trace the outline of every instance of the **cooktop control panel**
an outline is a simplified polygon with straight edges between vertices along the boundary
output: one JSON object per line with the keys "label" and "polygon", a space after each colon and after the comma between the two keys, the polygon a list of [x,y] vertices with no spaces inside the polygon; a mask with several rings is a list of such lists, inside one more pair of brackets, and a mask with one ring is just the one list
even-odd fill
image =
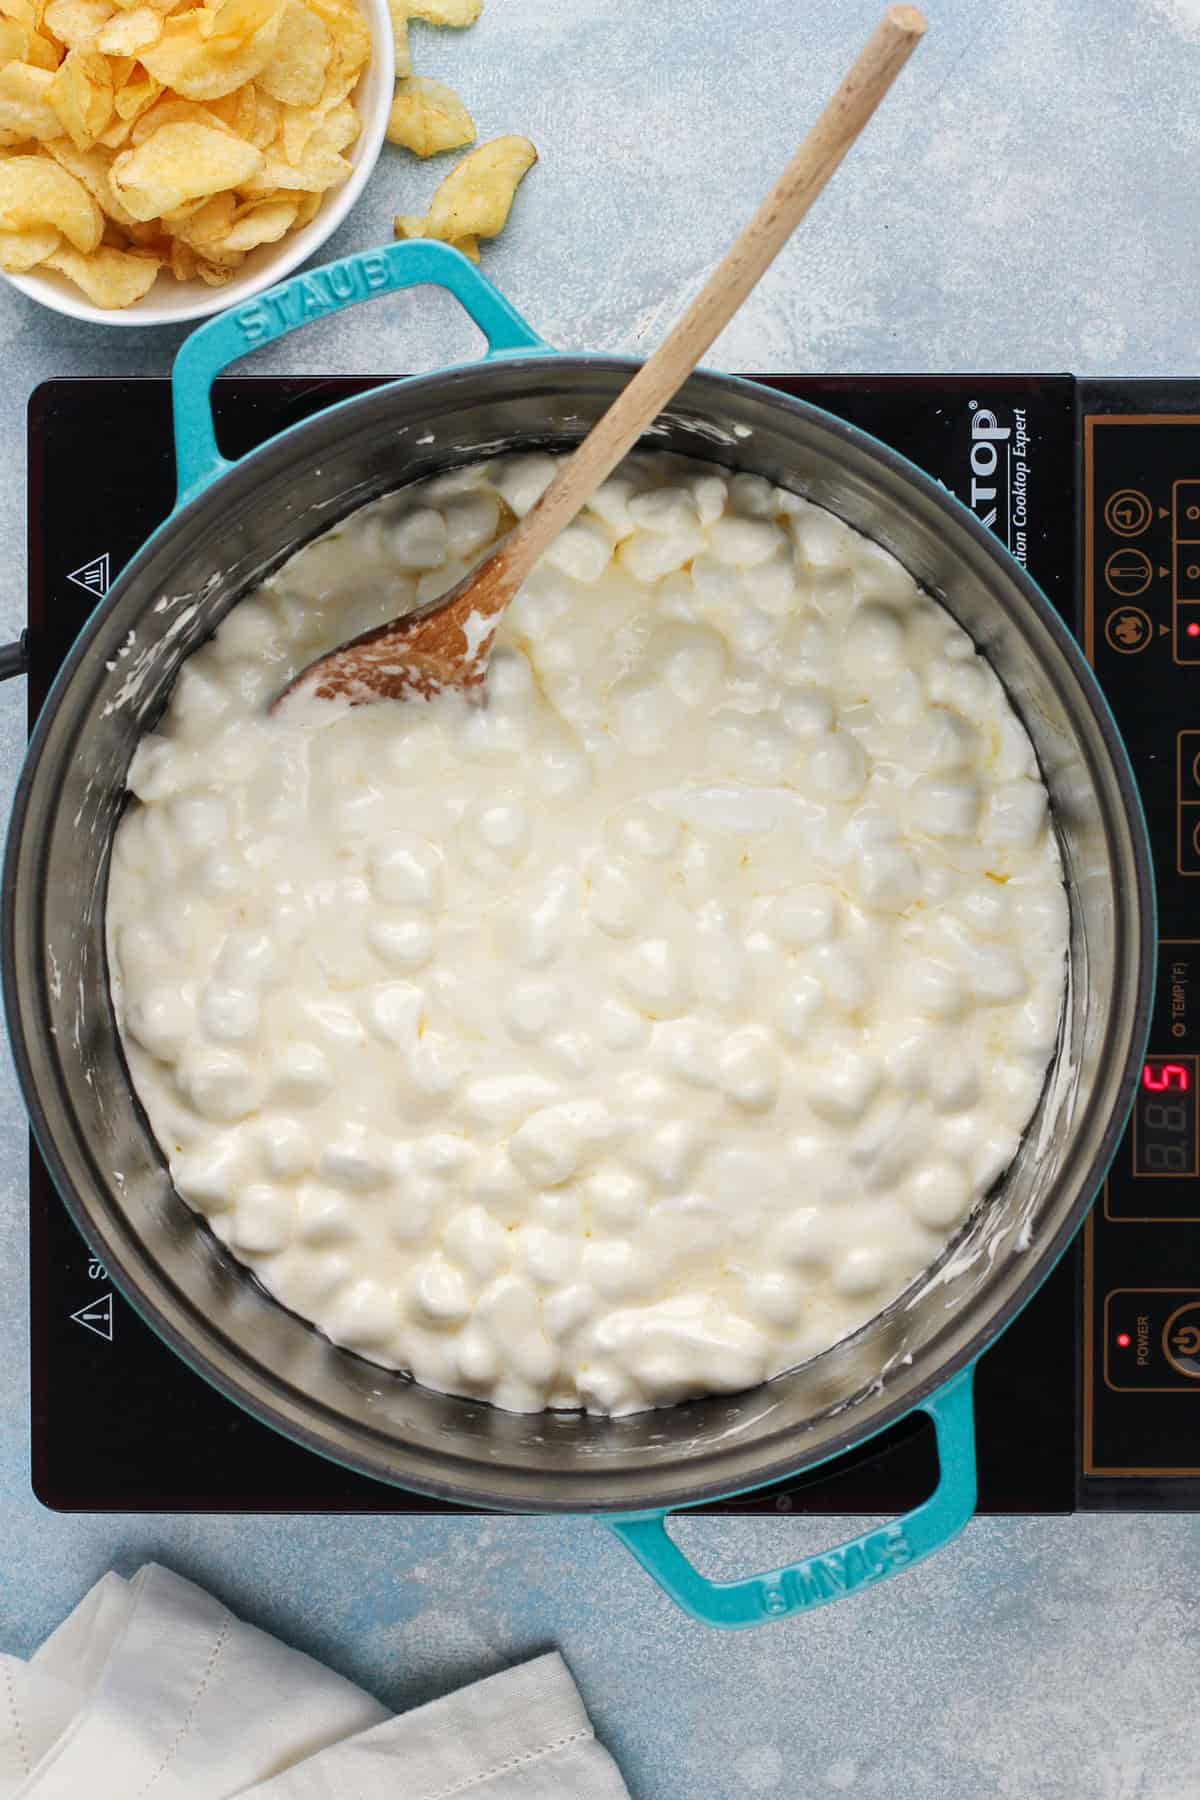
{"label": "cooktop control panel", "polygon": [[1200,383],[1082,383],[1078,396],[1082,461],[1082,632],[1085,649],[1099,677],[1133,760],[1154,849],[1158,898],[1157,993],[1147,1055],[1140,1071],[1130,1121],[1085,1234],[1081,1480],[1096,1502],[1155,1503],[1167,1489],[1200,1505]]}

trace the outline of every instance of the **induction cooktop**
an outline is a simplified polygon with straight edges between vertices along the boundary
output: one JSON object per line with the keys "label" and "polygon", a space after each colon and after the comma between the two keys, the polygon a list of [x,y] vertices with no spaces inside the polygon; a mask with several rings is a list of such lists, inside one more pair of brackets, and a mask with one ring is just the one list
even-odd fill
{"label": "induction cooktop", "polygon": [[[980,1507],[990,1513],[1200,1507],[1200,594],[1200,381],[1079,382],[1063,375],[768,378],[768,384],[826,407],[888,442],[956,493],[1026,566],[1079,637],[1130,747],[1152,835],[1159,893],[1158,988],[1152,1035],[1131,1122],[1082,1234],[1023,1314],[982,1358],[977,1379]],[[79,1237],[31,1147],[32,1479],[38,1498],[55,1510],[443,1513],[457,1509],[347,1472],[254,1421],[181,1363],[141,1320]],[[167,381],[63,379],[40,386],[29,405],[29,700],[31,721],[86,614],[173,504],[174,474]],[[922,1414],[798,1481],[705,1508],[717,1512],[889,1513],[910,1508],[932,1489],[937,1474],[932,1429]],[[218,436],[227,455],[240,456],[284,426],[386,379],[224,379],[214,388]]]}

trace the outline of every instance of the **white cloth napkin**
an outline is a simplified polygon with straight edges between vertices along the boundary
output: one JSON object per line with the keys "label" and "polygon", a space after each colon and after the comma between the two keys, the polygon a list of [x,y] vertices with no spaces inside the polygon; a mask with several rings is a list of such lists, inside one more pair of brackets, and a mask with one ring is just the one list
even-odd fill
{"label": "white cloth napkin", "polygon": [[572,1678],[558,1654],[544,1655],[404,1715],[393,1716],[354,1685],[236,1617],[203,1590],[154,1564],[127,1582],[113,1573],[104,1577],[28,1662],[0,1654],[0,1800],[308,1800],[554,1800],[628,1800],[628,1792],[608,1753],[597,1742]]}

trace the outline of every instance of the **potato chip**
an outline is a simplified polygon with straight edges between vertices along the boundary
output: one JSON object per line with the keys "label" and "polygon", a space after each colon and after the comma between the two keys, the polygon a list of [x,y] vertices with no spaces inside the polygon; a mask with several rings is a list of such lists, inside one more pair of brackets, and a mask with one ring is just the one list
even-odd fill
{"label": "potato chip", "polygon": [[45,149],[62,167],[85,187],[107,218],[127,230],[138,223],[114,194],[109,177],[113,158],[112,153],[98,146],[88,150],[80,150],[66,137],[47,143]]}
{"label": "potato chip", "polygon": [[162,85],[136,63],[133,71],[125,83],[116,88],[114,99],[115,112],[120,119],[132,125],[153,105],[162,93]]}
{"label": "potato chip", "polygon": [[[105,55],[122,58],[137,56],[141,50],[156,43],[162,35],[164,24],[163,15],[149,4],[142,4],[126,12],[115,14],[99,29],[94,40],[94,48]],[[123,74],[120,82],[114,80],[114,86],[119,86],[125,78]]]}
{"label": "potato chip", "polygon": [[190,200],[234,188],[253,178],[264,162],[263,152],[223,130],[201,124],[164,124],[141,145],[116,156],[110,176],[114,192],[135,218],[148,221]]}
{"label": "potato chip", "polygon": [[54,79],[51,73],[27,63],[13,62],[0,69],[0,129],[17,134],[18,139],[51,139],[62,135],[62,124],[49,99],[49,90]]}
{"label": "potato chip", "polygon": [[295,224],[298,208],[296,197],[263,200],[239,211],[239,216],[223,241],[224,252],[246,253],[264,244],[278,242]]}
{"label": "potato chip", "polygon": [[214,288],[223,286],[232,280],[237,265],[223,267],[200,258],[197,263],[197,275],[207,285]]}
{"label": "potato chip", "polygon": [[0,15],[0,67],[12,61],[31,62],[40,67],[44,66],[57,67],[58,57],[49,46],[53,61],[48,65],[43,62],[41,55],[31,56],[30,52],[38,35],[29,24]]}
{"label": "potato chip", "polygon": [[95,306],[106,310],[126,307],[143,298],[155,281],[161,264],[157,256],[141,252],[129,252],[102,246],[86,257],[64,246],[48,257],[42,266],[54,269],[68,277]]}
{"label": "potato chip", "polygon": [[261,167],[256,175],[237,184],[246,197],[261,198],[274,189],[297,190],[321,193],[344,182],[352,172],[352,165],[337,152],[319,144],[315,133],[297,162],[291,164],[281,155],[268,151],[263,158]]}
{"label": "potato chip", "polygon": [[412,72],[412,67],[408,28],[409,14],[407,0],[387,0],[394,39],[394,73],[398,79],[406,79]]}
{"label": "potato chip", "polygon": [[268,95],[283,103],[299,106],[314,106],[321,98],[326,74],[333,52],[332,38],[326,22],[300,0],[287,0],[273,55],[258,78],[259,84]]}
{"label": "potato chip", "polygon": [[49,156],[10,156],[0,161],[0,229],[17,232],[48,225],[60,231],[77,250],[87,253],[99,244],[103,229],[103,218],[99,207],[84,185]]}
{"label": "potato chip", "polygon": [[508,134],[485,143],[462,159],[448,174],[437,189],[429,206],[427,235],[452,243],[495,236],[507,221],[517,187],[537,159],[537,151],[527,138]]}
{"label": "potato chip", "polygon": [[[244,40],[211,38],[212,27],[203,22],[210,16],[204,7],[167,18],[161,39],[142,53],[142,62],[150,74],[180,95],[196,101],[213,101],[233,92],[244,83],[257,78],[273,54],[283,14],[283,4]],[[226,8],[236,0],[225,0]]]}
{"label": "potato chip", "polygon": [[62,240],[59,231],[46,225],[19,231],[0,230],[0,269],[10,273],[24,273],[38,265],[59,248]]}
{"label": "potato chip", "polygon": [[388,141],[409,149],[422,159],[473,143],[476,135],[474,122],[464,103],[452,88],[431,78],[416,76],[397,83],[386,134]]}
{"label": "potato chip", "polygon": [[224,192],[195,203],[185,216],[176,216],[171,225],[172,231],[199,254],[207,254],[211,246],[221,242],[234,223],[239,204],[233,192]]}
{"label": "potato chip", "polygon": [[86,149],[95,143],[113,116],[114,96],[107,60],[101,55],[80,49],[72,49],[54,76],[47,94],[67,133],[78,148]]}
{"label": "potato chip", "polygon": [[186,123],[213,129],[229,130],[213,107],[204,107],[196,102],[181,99],[168,92],[162,92],[159,97],[136,122],[132,134],[132,143],[136,146],[143,143],[164,125]]}
{"label": "potato chip", "polygon": [[61,43],[69,48],[87,47],[112,13],[113,7],[109,0],[50,0],[44,11],[44,26]]}
{"label": "potato chip", "polygon": [[410,17],[437,27],[464,28],[474,24],[482,11],[483,0],[408,0],[408,8]]}
{"label": "potato chip", "polygon": [[[420,215],[397,215],[394,220],[394,235],[398,240],[433,237],[428,218]],[[451,247],[459,250],[477,265],[480,261],[477,236],[467,236],[460,239],[448,240]]]}
{"label": "potato chip", "polygon": [[247,91],[252,92],[254,103],[253,117],[247,122],[246,128],[238,133],[264,151],[273,144],[281,131],[285,109],[276,101],[259,89],[254,83]]}
{"label": "potato chip", "polygon": [[297,193],[298,208],[294,228],[298,230],[308,225],[316,216],[324,198],[322,192],[315,191]]}
{"label": "potato chip", "polygon": [[294,166],[298,163],[312,137],[322,122],[323,116],[317,108],[303,109],[284,107],[281,111],[281,117],[276,139],[272,139],[288,163]]}
{"label": "potato chip", "polygon": [[236,46],[245,42],[264,26],[281,17],[287,0],[206,0],[197,15],[201,35],[215,46]]}
{"label": "potato chip", "polygon": [[328,110],[320,120],[311,141],[322,148],[337,151],[344,150],[356,141],[361,129],[361,121],[355,107],[348,101],[343,101]]}
{"label": "potato chip", "polygon": [[310,6],[322,19],[328,28],[332,39],[332,51],[322,98],[324,104],[334,104],[348,96],[371,55],[371,34],[365,20],[351,0],[307,0]]}
{"label": "potato chip", "polygon": [[39,32],[34,32],[30,34],[27,52],[23,60],[34,66],[51,71],[57,69],[61,56],[61,50],[51,38]]}
{"label": "potato chip", "polygon": [[177,237],[171,237],[167,264],[171,273],[177,281],[188,281],[196,278],[198,260],[194,251],[185,241]]}

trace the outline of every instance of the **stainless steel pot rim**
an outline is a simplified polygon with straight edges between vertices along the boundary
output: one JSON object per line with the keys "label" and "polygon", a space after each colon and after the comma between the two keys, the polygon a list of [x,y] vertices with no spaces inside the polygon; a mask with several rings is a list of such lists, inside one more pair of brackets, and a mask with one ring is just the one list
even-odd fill
{"label": "stainless steel pot rim", "polygon": [[[312,1418],[338,1420],[337,1412],[257,1366],[227,1376],[203,1342],[232,1347],[216,1323],[198,1317],[191,1303],[147,1257],[135,1276],[140,1246],[131,1231],[126,1244],[88,1215],[68,1176],[37,1089],[20,1020],[16,989],[32,972],[17,969],[13,905],[25,818],[40,756],[56,713],[109,614],[163,542],[211,504],[217,487],[231,494],[253,486],[273,460],[288,454],[298,441],[334,439],[342,417],[385,410],[399,387],[408,399],[480,373],[479,364],[464,364],[357,394],[287,428],[249,454],[168,518],[144,544],[85,622],[42,707],[15,791],[0,887],[0,967],[11,1050],[35,1137],[62,1201],[130,1304],[189,1367],[250,1413],[295,1441],[359,1473],[457,1504],[504,1512],[522,1505],[480,1482],[478,1462],[461,1459],[462,1483],[453,1478],[459,1463],[452,1448],[440,1448],[436,1464],[414,1445],[402,1477],[388,1467],[386,1432],[358,1425],[355,1453],[333,1453]],[[1157,932],[1149,842],[1137,784],[1106,699],[1072,634],[1036,583],[970,510],[908,460],[868,434],[819,408],[744,378],[703,371],[694,375],[667,414],[710,395],[725,408],[739,393],[793,420],[798,416],[921,490],[1020,591],[1062,653],[1101,734],[1130,822],[1138,891],[1150,901],[1140,909],[1135,966],[1120,971],[1134,1044],[1145,1050],[1153,1000]],[[1104,1177],[1126,1124],[1137,1074],[1131,1058],[1104,1133],[1079,1183],[1078,1199],[1049,1240],[1029,1252],[1029,1268],[1008,1298],[957,1351],[884,1404],[866,1431],[855,1407],[845,1408],[846,1427],[823,1440],[819,1457],[807,1459],[793,1429],[779,1432],[760,1448],[752,1487],[769,1486],[874,1438],[929,1398],[978,1357],[1027,1303],[1065,1252]],[[690,1478],[687,1460],[676,1462],[645,1504],[653,1508],[699,1504],[746,1490],[746,1483],[721,1472],[738,1452],[706,1448],[702,1479]],[[549,1512],[628,1512],[628,1502],[604,1491],[620,1489],[629,1471],[602,1469],[585,1457],[577,1479],[558,1483],[586,1494],[586,1503],[568,1493],[538,1499],[537,1510]],[[635,358],[522,352],[495,360],[495,371],[519,361],[523,375],[569,377],[572,370],[625,375],[640,365]],[[169,1291],[182,1312],[198,1319],[196,1341],[175,1327],[157,1296]],[[706,1408],[729,1403],[730,1398],[688,1404]],[[562,442],[561,434],[548,431],[541,443]],[[45,970],[39,966],[32,978],[44,986]],[[753,1393],[768,1398],[771,1382]]]}

